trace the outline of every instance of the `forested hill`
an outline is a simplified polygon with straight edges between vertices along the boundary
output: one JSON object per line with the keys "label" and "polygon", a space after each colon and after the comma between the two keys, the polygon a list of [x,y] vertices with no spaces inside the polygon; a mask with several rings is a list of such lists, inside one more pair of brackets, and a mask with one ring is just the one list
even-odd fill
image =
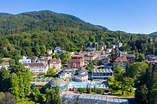
{"label": "forested hill", "polygon": [[57,13],[51,11],[45,10],[44,11],[32,12],[28,12],[15,15],[9,15],[11,16],[6,15],[6,17],[4,13],[3,12],[3,17],[0,17],[0,35],[5,35],[17,33],[25,32],[33,30],[45,30],[50,32],[57,31],[77,31],[81,30],[88,31],[107,31],[108,29],[104,27],[93,25],[86,22],[74,16],[65,14]]}
{"label": "forested hill", "polygon": [[[69,51],[80,51],[84,49],[86,43],[89,42],[96,42],[99,44],[106,44],[109,48],[111,44],[115,44],[117,41],[122,42],[125,46],[121,49],[130,51],[130,47],[132,47],[131,50],[141,50],[144,52],[146,52],[146,48],[142,49],[141,49],[143,44],[143,43],[147,43],[148,37],[147,35],[139,35],[128,33],[117,31],[111,31],[104,27],[95,25],[85,22],[82,20],[74,16],[65,14],[57,13],[50,11],[45,11],[27,12],[14,15],[8,15],[0,16],[0,56],[3,57],[19,58],[21,55],[34,56],[45,55],[46,51],[46,49],[53,49],[58,46],[59,46],[63,49]],[[147,48],[147,50],[151,51],[153,49]]]}
{"label": "forested hill", "polygon": [[13,14],[5,13],[0,12],[0,16],[6,16],[11,15]]}
{"label": "forested hill", "polygon": [[156,32],[150,33],[150,35],[157,35],[157,30]]}

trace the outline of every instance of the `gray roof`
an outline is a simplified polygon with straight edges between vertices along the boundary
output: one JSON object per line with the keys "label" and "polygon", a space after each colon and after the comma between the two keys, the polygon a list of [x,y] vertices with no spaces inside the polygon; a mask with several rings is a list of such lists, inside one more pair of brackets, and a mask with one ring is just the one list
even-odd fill
{"label": "gray roof", "polygon": [[9,62],[2,62],[0,65],[1,66],[5,66],[9,65]]}
{"label": "gray roof", "polygon": [[95,69],[91,72],[96,73],[113,73],[112,69]]}
{"label": "gray roof", "polygon": [[130,57],[135,57],[135,55],[133,54],[126,54],[123,56]]}
{"label": "gray roof", "polygon": [[51,84],[51,87],[64,86],[67,82],[60,78],[57,78],[52,80],[48,83]]}
{"label": "gray roof", "polygon": [[111,104],[129,104],[129,103],[128,99],[125,99],[121,98],[123,99],[120,98],[110,97],[98,95],[91,95],[83,94],[79,95],[69,94],[63,94],[62,96],[62,100],[63,102],[67,102],[69,104],[74,104],[75,103],[77,98],[79,98],[81,100],[82,104],[89,104],[87,103],[94,104],[108,104],[106,103]]}

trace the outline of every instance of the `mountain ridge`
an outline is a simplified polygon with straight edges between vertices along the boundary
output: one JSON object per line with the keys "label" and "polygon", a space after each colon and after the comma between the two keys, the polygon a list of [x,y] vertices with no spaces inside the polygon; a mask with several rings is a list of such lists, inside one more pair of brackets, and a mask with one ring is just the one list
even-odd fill
{"label": "mountain ridge", "polygon": [[148,35],[157,35],[157,31],[153,32]]}
{"label": "mountain ridge", "polygon": [[3,16],[14,15],[9,13],[0,12],[0,16]]}
{"label": "mountain ridge", "polygon": [[23,13],[7,16],[5,15],[0,17],[0,23],[1,21],[0,28],[0,35],[7,35],[11,33],[12,34],[16,33],[20,33],[33,30],[36,29],[42,30],[55,31],[69,31],[68,29],[76,30],[91,31],[100,31],[104,32],[105,31],[110,31],[105,27],[104,27],[88,23],[75,16],[61,13],[57,13],[47,10],[43,10],[41,11],[23,12]]}

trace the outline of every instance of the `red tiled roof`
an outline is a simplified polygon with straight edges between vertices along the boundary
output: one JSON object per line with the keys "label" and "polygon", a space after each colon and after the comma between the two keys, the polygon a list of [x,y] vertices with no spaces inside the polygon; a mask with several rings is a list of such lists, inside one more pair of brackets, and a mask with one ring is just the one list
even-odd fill
{"label": "red tiled roof", "polygon": [[1,58],[5,61],[8,62],[10,59],[11,58]]}
{"label": "red tiled roof", "polygon": [[68,62],[72,63],[70,62],[82,62],[84,60],[78,59],[72,59]]}
{"label": "red tiled roof", "polygon": [[75,58],[84,58],[84,56],[78,55],[73,55],[70,57]]}

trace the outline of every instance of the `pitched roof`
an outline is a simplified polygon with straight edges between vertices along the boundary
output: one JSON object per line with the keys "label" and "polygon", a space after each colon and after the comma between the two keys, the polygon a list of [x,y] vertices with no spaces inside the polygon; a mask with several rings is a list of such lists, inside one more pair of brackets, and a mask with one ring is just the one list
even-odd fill
{"label": "pitched roof", "polygon": [[9,65],[9,62],[2,62],[0,65],[1,66],[5,66]]}
{"label": "pitched roof", "polygon": [[5,61],[8,62],[10,59],[11,58],[1,58]]}
{"label": "pitched roof", "polygon": [[69,60],[69,63],[82,62],[84,60],[80,59],[73,59]]}
{"label": "pitched roof", "polygon": [[114,60],[117,62],[128,62],[128,60],[126,58],[126,57],[121,56],[123,57],[118,57]]}
{"label": "pitched roof", "polygon": [[67,83],[67,82],[60,78],[56,78],[56,79],[50,81],[49,84],[51,84],[52,87],[63,86]]}
{"label": "pitched roof", "polygon": [[135,55],[133,54],[125,54],[124,57],[125,55],[128,59],[128,57],[132,57],[135,58]]}
{"label": "pitched roof", "polygon": [[59,59],[53,58],[50,62],[50,64],[60,64],[61,62],[61,60]]}
{"label": "pitched roof", "polygon": [[47,67],[47,64],[43,62],[38,62],[40,63],[32,63],[24,64],[24,66],[36,67],[36,66],[40,67],[41,66]]}

